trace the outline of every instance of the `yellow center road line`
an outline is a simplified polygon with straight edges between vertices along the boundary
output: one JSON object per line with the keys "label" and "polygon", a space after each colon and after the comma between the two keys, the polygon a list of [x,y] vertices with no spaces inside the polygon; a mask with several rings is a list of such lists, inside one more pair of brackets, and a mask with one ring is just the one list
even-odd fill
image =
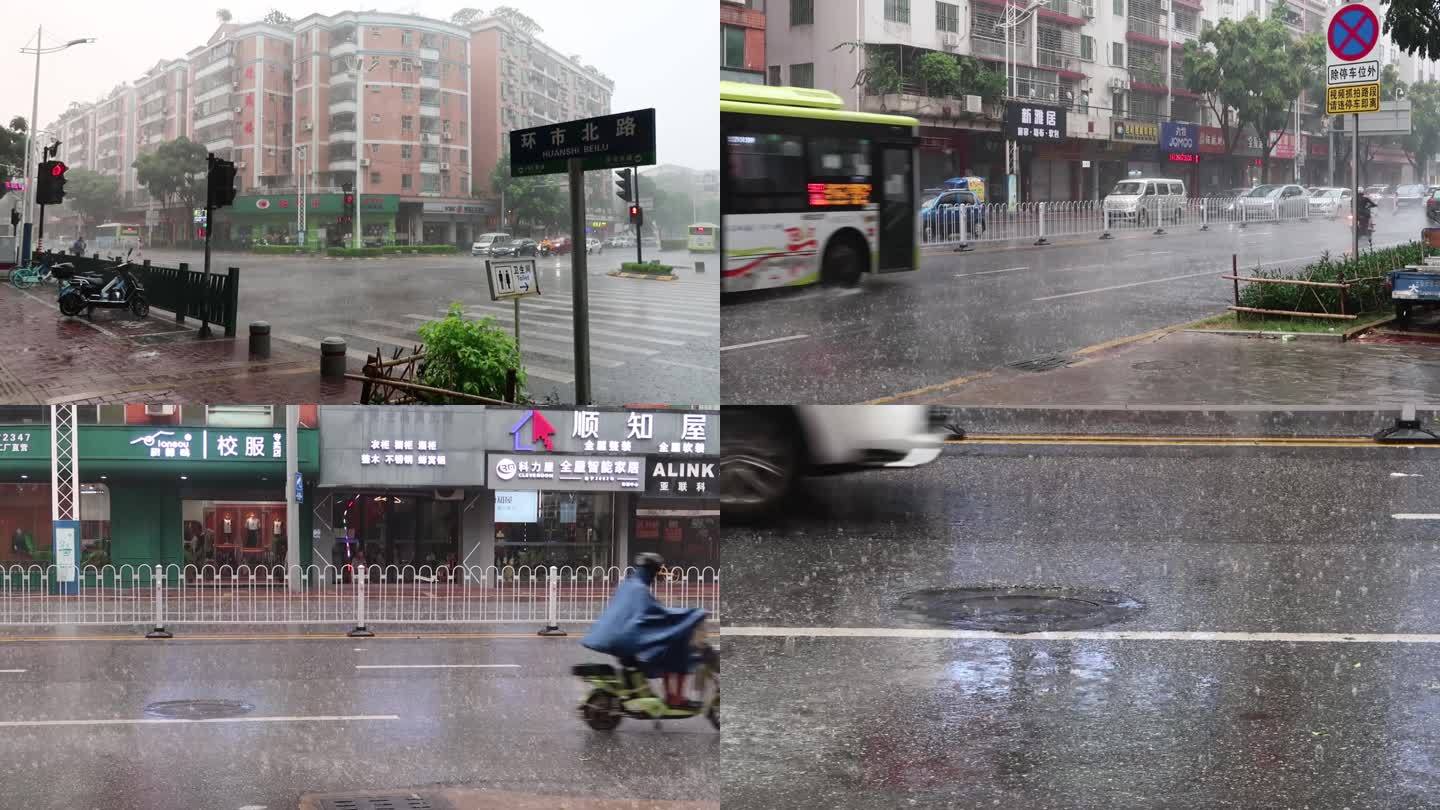
{"label": "yellow center road line", "polygon": [[1234,447],[1373,448],[1423,448],[1440,449],[1440,444],[1406,443],[1379,443],[1367,437],[1254,437],[1081,435],[1041,434],[971,434],[963,438],[946,439],[948,445],[1063,445],[1086,446],[1179,446]]}

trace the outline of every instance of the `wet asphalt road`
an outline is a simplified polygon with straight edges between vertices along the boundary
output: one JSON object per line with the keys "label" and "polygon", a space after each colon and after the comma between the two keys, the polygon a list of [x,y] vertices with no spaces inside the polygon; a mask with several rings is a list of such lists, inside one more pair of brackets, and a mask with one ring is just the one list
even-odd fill
{"label": "wet asphalt road", "polygon": [[[704,719],[677,721],[660,729],[627,720],[611,735],[590,731],[574,712],[585,686],[569,674],[570,664],[602,658],[581,648],[574,634],[567,639],[510,638],[250,640],[11,642],[0,644],[0,670],[25,669],[25,673],[0,672],[0,722],[143,718],[144,706],[157,701],[204,698],[244,701],[254,705],[250,721],[204,724],[11,726],[4,728],[2,750],[8,764],[2,807],[126,810],[221,810],[248,807],[295,808],[303,792],[393,789],[437,784],[591,797],[682,800],[719,799],[718,735]],[[356,669],[357,665],[434,663],[519,665],[485,669]],[[256,722],[253,717],[388,716],[399,719]]]}
{"label": "wet asphalt road", "polygon": [[[1117,640],[1103,631],[1213,631],[1299,633],[1440,633],[1440,520],[1433,492],[1440,465],[1436,450],[1376,449],[952,447],[931,467],[816,480],[776,526],[725,531],[728,703],[722,754],[726,808],[1042,807],[1047,808],[1427,808],[1440,806],[1440,650],[1435,643],[1343,643],[1337,635],[1318,640]],[[899,638],[893,629],[947,627],[898,606],[904,595],[924,588],[984,586],[1048,586],[1119,591],[1144,605],[1136,615],[1082,638]],[[880,628],[857,637],[785,637],[784,627]],[[1396,519],[1395,514],[1430,514],[1432,519]],[[731,635],[745,625],[762,636]]]}
{"label": "wet asphalt road", "polygon": [[[1049,354],[1069,351],[1222,312],[1232,297],[1231,283],[1217,277],[1229,272],[1231,254],[1238,254],[1241,269],[1263,263],[1298,266],[1326,251],[1348,251],[1350,236],[1344,222],[1318,221],[1236,227],[1217,225],[1204,234],[1189,226],[1158,238],[1142,234],[1103,241],[1089,235],[1038,248],[1023,242],[1008,248],[988,248],[962,254],[943,250],[923,253],[920,271],[868,278],[858,289],[810,288],[744,294],[722,304],[721,381],[725,403],[852,403],[893,395]],[[1376,246],[1416,238],[1424,215],[1404,209],[1377,217]]]}
{"label": "wet asphalt road", "polygon": [[[443,316],[451,301],[461,301],[470,317],[494,316],[504,330],[514,333],[514,304],[491,301],[483,260],[466,255],[348,260],[223,254],[212,258],[213,268],[241,267],[240,326],[256,319],[271,322],[274,338],[317,350],[321,339],[333,335],[345,337],[353,361],[359,363],[379,345],[388,355],[395,346],[411,349],[420,323]],[[719,406],[718,350],[719,342],[718,272],[715,254],[662,253],[659,259],[680,269],[674,282],[615,278],[605,274],[636,258],[634,249],[611,249],[589,257],[589,283],[592,396],[598,404],[615,405],[643,402],[714,408]],[[521,300],[521,352],[530,378],[529,393],[534,398],[574,403],[573,307],[569,257],[537,258],[542,295]],[[156,251],[146,253],[156,263],[203,262],[203,254]],[[705,261],[709,272],[695,273],[696,260]],[[645,261],[655,258],[653,249],[645,249]]]}

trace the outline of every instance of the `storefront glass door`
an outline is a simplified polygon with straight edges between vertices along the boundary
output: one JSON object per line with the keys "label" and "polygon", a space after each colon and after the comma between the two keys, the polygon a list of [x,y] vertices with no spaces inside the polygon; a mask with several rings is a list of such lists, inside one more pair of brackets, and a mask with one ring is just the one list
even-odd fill
{"label": "storefront glass door", "polygon": [[541,491],[539,495],[537,523],[497,523],[495,527],[495,559],[498,566],[526,566],[547,565],[581,567],[606,567],[614,565],[614,496],[610,493]]}
{"label": "storefront glass door", "polygon": [[364,564],[400,568],[390,576],[411,576],[422,567],[436,568],[458,565],[460,548],[460,501],[413,495],[406,493],[340,492],[334,500],[333,524],[336,533],[332,558],[337,565]]}

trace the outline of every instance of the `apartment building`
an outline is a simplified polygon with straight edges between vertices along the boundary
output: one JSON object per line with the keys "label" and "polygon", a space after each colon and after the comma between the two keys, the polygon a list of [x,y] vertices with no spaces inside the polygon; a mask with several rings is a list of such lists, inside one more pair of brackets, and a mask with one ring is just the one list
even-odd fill
{"label": "apartment building", "polygon": [[[804,0],[751,0],[744,5],[766,14],[767,83],[823,88],[843,96],[858,110],[901,112],[921,119],[920,178],[927,187],[962,173],[985,177],[991,189],[1004,190],[1004,140],[999,106],[985,108],[973,98],[929,98],[913,75],[913,66],[928,52],[969,55],[1010,79],[1012,98],[1066,107],[1067,136],[1061,143],[1025,144],[1020,147],[1021,197],[1028,200],[1085,199],[1101,195],[1120,178],[1138,175],[1179,177],[1195,192],[1218,191],[1237,181],[1259,182],[1262,146],[1259,136],[1247,132],[1227,156],[1213,112],[1185,86],[1183,47],[1221,19],[1270,14],[1271,0],[1051,0],[1028,15],[1017,14],[1007,0],[975,0],[968,4],[938,0],[861,0],[852,6]],[[1299,137],[1293,124],[1271,153],[1269,179],[1329,182],[1329,133],[1319,100],[1305,99],[1298,111]],[[1180,163],[1158,147],[1163,123],[1188,122],[1199,127],[1199,148],[1192,161]],[[859,78],[866,67],[866,49],[898,67],[905,78],[897,93],[873,94]],[[1287,25],[1296,36],[1320,31],[1333,5],[1322,0],[1291,0]],[[1405,169],[1403,155],[1379,149],[1367,169],[1383,182],[1398,182]],[[838,43],[863,43],[867,48],[835,48]],[[1401,57],[1391,49],[1384,57],[1394,62]]]}
{"label": "apartment building", "polygon": [[[480,233],[501,226],[498,201],[492,200],[490,177],[508,142],[508,130],[609,113],[613,82],[577,57],[564,55],[499,18],[481,18],[464,27],[418,16],[369,11],[313,14],[283,26],[264,22],[220,25],[206,42],[179,59],[161,60],[137,80],[120,85],[94,104],[73,104],[51,128],[63,139],[61,157],[71,164],[117,177],[127,212],[118,218],[139,223],[146,209],[159,207],[136,181],[133,160],[181,134],[203,145],[208,152],[237,163],[237,203],[216,216],[217,239],[294,241],[303,226],[298,213],[304,193],[304,239],[311,244],[334,244],[349,238],[354,225],[344,217],[343,187],[354,189],[366,242],[465,244]],[[610,205],[609,172],[586,176],[592,227],[602,232],[617,220]],[[155,236],[163,240],[194,235],[189,211],[178,209],[162,214]]]}
{"label": "apartment building", "polygon": [[[471,126],[475,175],[488,191],[491,174],[508,146],[508,131],[612,113],[613,81],[575,55],[565,55],[500,18],[480,18],[470,25],[472,54],[471,83],[474,99]],[[614,199],[610,172],[588,172],[586,178],[586,203],[589,227],[597,233],[605,233],[618,221],[609,202]]]}
{"label": "apartment building", "polygon": [[720,0],[721,47],[721,80],[766,84],[765,38],[766,24],[763,0]]}

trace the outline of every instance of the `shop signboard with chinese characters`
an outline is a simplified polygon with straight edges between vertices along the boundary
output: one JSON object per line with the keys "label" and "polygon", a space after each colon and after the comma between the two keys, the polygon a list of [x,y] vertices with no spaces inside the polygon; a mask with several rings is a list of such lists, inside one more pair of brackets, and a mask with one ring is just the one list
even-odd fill
{"label": "shop signboard with chinese characters", "polygon": [[[280,429],[260,430],[216,429],[197,427],[152,427],[132,428],[127,443],[130,451],[120,458],[147,459],[159,462],[209,460],[241,462],[280,461],[284,459],[284,431]],[[85,448],[88,456],[91,448]]]}
{"label": "shop signboard with chinese characters", "polygon": [[483,481],[485,409],[477,406],[456,406],[443,408],[409,407],[321,406],[321,487],[452,487],[479,486]]}
{"label": "shop signboard with chinese characters", "polygon": [[1006,137],[1021,140],[1056,142],[1063,140],[1067,135],[1066,109],[1059,106],[1012,101],[1006,103],[1004,129]]}
{"label": "shop signboard with chinese characters", "polygon": [[491,408],[485,414],[484,445],[492,451],[505,450],[515,453],[579,453],[698,456],[714,455],[719,449],[719,413],[710,411],[654,410],[609,410],[507,409]]}
{"label": "shop signboard with chinese characters", "polygon": [[667,457],[649,457],[647,461],[647,478],[646,495],[661,497],[719,498],[717,482],[718,458],[714,457],[696,460]]}
{"label": "shop signboard with chinese characters", "polygon": [[1224,131],[1219,127],[1202,126],[1196,127],[1197,133],[1197,152],[1207,154],[1224,154],[1226,150]]}
{"label": "shop signboard with chinese characters", "polygon": [[1158,124],[1151,122],[1136,121],[1123,119],[1116,119],[1113,124],[1112,131],[1112,139],[1117,142],[1154,145],[1158,143],[1160,133]]}
{"label": "shop signboard with chinese characters", "polygon": [[[82,474],[134,474],[143,476],[231,471],[246,474],[284,474],[287,449],[284,429],[267,428],[236,428],[168,425],[82,425],[79,432],[78,449]],[[48,469],[50,454],[49,425],[0,426],[0,472],[10,469],[28,472],[38,466]],[[317,471],[317,431],[301,430],[297,461],[300,471],[308,474]]]}
{"label": "shop signboard with chinese characters", "polygon": [[563,454],[488,453],[486,486],[496,491],[524,490],[639,492],[643,490],[645,471],[645,458],[633,456],[595,456]]}
{"label": "shop signboard with chinese characters", "polygon": [[1271,158],[1292,159],[1296,156],[1296,146],[1294,134],[1290,132],[1279,134],[1271,132],[1267,139],[1267,144],[1273,144]]}

